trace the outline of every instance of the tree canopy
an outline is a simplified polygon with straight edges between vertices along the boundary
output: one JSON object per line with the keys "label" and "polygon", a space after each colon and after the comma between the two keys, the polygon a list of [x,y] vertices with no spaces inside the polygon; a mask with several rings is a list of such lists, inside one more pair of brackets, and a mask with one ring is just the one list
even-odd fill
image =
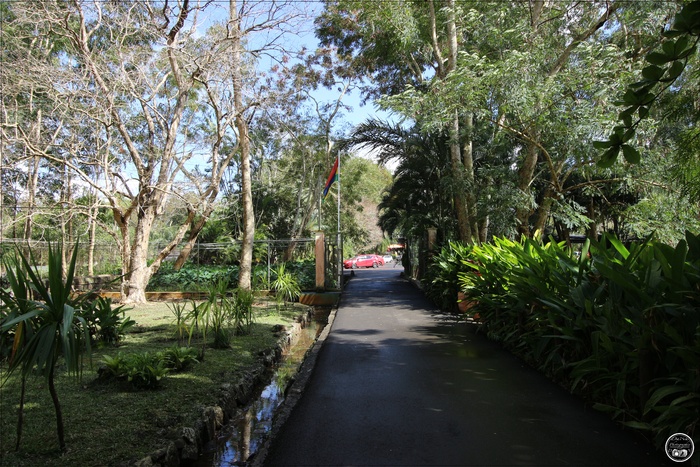
{"label": "tree canopy", "polygon": [[[198,238],[243,240],[241,265],[249,264],[252,238],[304,237],[316,228],[332,229],[333,203],[318,203],[324,180],[337,156],[347,168],[341,227],[355,245],[367,245],[373,217],[389,235],[419,235],[424,228],[437,227],[440,239],[482,243],[495,236],[554,234],[566,240],[572,234],[598,235],[607,230],[629,238],[653,233],[669,243],[698,226],[697,81],[698,2],[591,1],[587,2],[437,0],[381,2],[362,0],[330,0],[319,3],[240,1],[222,7],[218,2],[56,3],[7,2],[0,5],[2,53],[2,236],[17,239],[63,239],[66,253],[75,238],[87,238],[86,246],[103,241],[115,245],[125,296],[141,301],[149,277],[174,253],[182,265]],[[392,114],[392,121],[369,120],[352,129],[344,121],[350,92]],[[367,201],[383,188],[385,172],[352,159],[363,150],[398,168],[380,199]],[[373,203],[380,205],[379,215],[359,214]],[[300,36],[313,30],[319,43],[312,45]],[[375,178],[371,190],[361,184],[370,175]],[[312,17],[305,6],[319,7]],[[242,273],[242,288],[250,283]]]}

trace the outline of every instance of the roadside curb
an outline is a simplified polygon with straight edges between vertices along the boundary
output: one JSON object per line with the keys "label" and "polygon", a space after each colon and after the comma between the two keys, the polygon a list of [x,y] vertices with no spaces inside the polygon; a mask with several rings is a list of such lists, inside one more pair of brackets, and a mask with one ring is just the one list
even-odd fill
{"label": "roadside curb", "polygon": [[331,311],[328,317],[328,322],[310,349],[308,350],[292,384],[285,392],[285,398],[278,408],[272,425],[269,432],[262,444],[254,455],[247,460],[247,465],[251,467],[262,467],[268,452],[270,444],[277,435],[294,408],[301,398],[304,390],[312,374],[320,351],[331,330],[340,302]]}

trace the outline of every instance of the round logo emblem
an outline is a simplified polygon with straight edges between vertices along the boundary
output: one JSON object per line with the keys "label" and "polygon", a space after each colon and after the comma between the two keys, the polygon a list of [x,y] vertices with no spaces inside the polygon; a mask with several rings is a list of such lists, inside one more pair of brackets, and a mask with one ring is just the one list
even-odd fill
{"label": "round logo emblem", "polygon": [[694,451],[694,444],[691,438],[687,435],[683,433],[676,433],[668,438],[665,444],[666,455],[674,462],[684,462],[690,459]]}

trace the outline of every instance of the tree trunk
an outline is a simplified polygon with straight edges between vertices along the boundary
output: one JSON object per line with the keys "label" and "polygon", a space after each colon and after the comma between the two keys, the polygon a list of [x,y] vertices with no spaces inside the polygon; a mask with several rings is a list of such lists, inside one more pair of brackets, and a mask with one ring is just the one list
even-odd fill
{"label": "tree trunk", "polygon": [[131,249],[131,253],[128,261],[129,267],[127,274],[128,282],[126,297],[122,298],[125,303],[146,303],[145,291],[153,270],[147,265],[150,234],[155,217],[155,209],[151,203],[145,203],[142,201],[140,208]]}
{"label": "tree trunk", "polygon": [[242,42],[241,21],[238,15],[236,0],[230,0],[230,16],[229,25],[232,42],[232,52],[231,59],[234,94],[235,123],[238,134],[241,165],[241,197],[243,209],[243,221],[241,253],[238,288],[246,290],[251,290],[253,244],[255,231],[254,209],[252,199],[250,152],[247,123],[244,117],[242,68],[242,60],[241,56]]}
{"label": "tree trunk", "polygon": [[[526,195],[530,195],[530,185],[533,179],[538,159],[538,149],[533,143],[528,143],[524,161],[518,171],[518,187],[520,191]],[[529,219],[532,211],[529,206],[519,206],[516,210],[516,219],[518,223],[518,233],[527,237],[531,234]]]}
{"label": "tree trunk", "polygon": [[460,240],[466,244],[470,244],[472,240],[472,236],[468,214],[468,210],[464,187],[464,181],[463,166],[461,158],[459,142],[457,139],[459,132],[459,126],[458,117],[455,112],[453,123],[450,129],[450,137],[451,141],[450,146],[451,162],[451,166],[453,178],[453,192],[454,202],[457,218]]}
{"label": "tree trunk", "polygon": [[475,179],[473,153],[473,143],[472,139],[473,125],[473,113],[469,112],[466,116],[464,126],[466,133],[465,140],[463,144],[462,153],[466,186],[466,192],[467,214],[470,228],[469,229],[473,236],[472,240],[479,241],[479,233],[475,189]]}
{"label": "tree trunk", "polygon": [[33,221],[32,219],[36,203],[35,197],[37,192],[39,169],[39,156],[33,156],[29,165],[29,170],[27,182],[27,206],[24,229],[23,236],[24,240],[31,240]]}
{"label": "tree trunk", "polygon": [[[453,173],[454,183],[453,188],[454,192],[455,208],[457,212],[457,217],[460,240],[466,244],[472,244],[472,233],[467,196],[465,192],[465,167],[462,158],[460,146],[460,124],[458,111],[455,110],[449,130],[450,140],[451,167]],[[455,4],[454,0],[448,0],[447,5],[448,16],[447,23],[447,30],[449,50],[448,66],[446,72],[447,73],[454,70],[456,66],[458,51],[458,44],[455,13]]]}
{"label": "tree trunk", "polygon": [[56,391],[54,379],[55,363],[53,363],[48,378],[48,387],[53,403],[55,409],[57,429],[57,433],[59,444],[59,448],[61,452],[66,452],[66,448],[65,439],[63,418],[61,405]]}
{"label": "tree trunk", "polygon": [[21,378],[20,401],[18,409],[17,432],[17,436],[15,448],[15,451],[19,451],[20,446],[22,437],[24,416],[24,407],[26,388],[26,378],[23,374]]}
{"label": "tree trunk", "polygon": [[97,201],[98,203],[96,196],[93,206],[90,207],[88,211],[89,233],[88,254],[87,259],[88,273],[89,277],[94,275],[94,257],[96,234],[96,220],[98,212]]}
{"label": "tree trunk", "polygon": [[198,237],[199,234],[206,223],[211,212],[208,212],[199,218],[196,223],[192,224],[189,234],[188,239],[179,254],[172,268],[177,271],[180,270],[188,258]]}
{"label": "tree trunk", "polygon": [[553,200],[553,192],[551,189],[547,189],[543,200],[537,211],[537,218],[535,224],[535,232],[544,233],[545,226],[550,213]]}

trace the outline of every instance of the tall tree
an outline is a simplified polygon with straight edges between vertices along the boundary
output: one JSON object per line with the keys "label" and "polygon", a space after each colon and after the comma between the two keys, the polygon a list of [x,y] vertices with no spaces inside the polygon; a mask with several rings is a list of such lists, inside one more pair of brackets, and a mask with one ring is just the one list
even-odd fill
{"label": "tall tree", "polygon": [[[14,64],[25,72],[25,81],[17,86],[34,85],[51,103],[52,119],[63,124],[57,133],[44,132],[46,144],[39,144],[27,134],[20,134],[13,140],[31,155],[65,165],[85,183],[93,187],[112,212],[122,250],[123,294],[125,302],[145,301],[145,285],[167,255],[179,244],[189,230],[191,243],[212,211],[224,170],[238,154],[243,170],[249,162],[247,129],[255,102],[261,97],[247,94],[255,80],[255,56],[281,48],[279,34],[295,16],[289,2],[241,2],[232,4],[233,20],[206,30],[204,12],[216,7],[216,3],[184,0],[180,2],[150,1],[130,4],[115,2],[42,3],[36,7],[20,1],[11,5],[16,24],[31,25],[25,42],[31,43],[33,36],[45,37],[40,31],[51,31],[65,41],[60,58],[46,64],[28,54],[19,54]],[[187,215],[155,257],[148,253],[154,222],[170,197],[174,196],[186,201]],[[246,243],[252,242],[250,184],[244,176],[241,186],[246,204]],[[251,264],[244,251],[241,287],[250,287],[244,269]],[[93,134],[92,140],[73,137],[88,127]],[[276,32],[254,43],[254,34]],[[213,128],[210,138],[202,135]],[[76,157],[61,157],[69,153]],[[196,163],[201,169],[191,169]]]}
{"label": "tall tree", "polygon": [[[326,10],[317,20],[317,34],[323,45],[336,45],[341,53],[369,82],[362,88],[367,98],[388,94],[393,95],[401,93],[410,88],[422,91],[429,81],[443,82],[456,67],[462,34],[457,20],[458,14],[454,0],[435,2],[400,1],[392,3],[391,9],[380,2],[341,0],[326,2]],[[451,135],[451,168],[452,192],[458,221],[460,238],[466,242],[471,242],[476,229],[475,210],[475,197],[472,193],[473,187],[473,165],[470,129],[471,119],[469,114],[461,113],[455,109],[448,114],[440,127]],[[417,112],[406,115],[410,119],[420,120],[422,116]]]}
{"label": "tall tree", "polygon": [[[630,71],[638,68],[639,49],[650,46],[650,23],[660,26],[676,5],[634,4],[623,2],[533,2],[510,5],[499,2],[456,2],[461,33],[457,67],[443,80],[432,80],[428,92],[422,87],[407,88],[404,93],[386,101],[388,105],[408,116],[419,115],[423,127],[434,128],[450,124],[456,111],[494,128],[494,132],[506,132],[519,143],[511,149],[517,157],[513,166],[522,200],[514,207],[519,232],[527,236],[544,229],[551,215],[562,216],[574,212],[565,188],[567,179],[573,172],[590,170],[595,156],[589,143],[614,119],[616,110],[610,98]],[[475,183],[483,187],[486,180],[479,180],[480,162],[476,161]],[[488,152],[488,148],[473,148],[480,159]],[[577,226],[585,228],[586,218],[576,215],[579,219]]]}

